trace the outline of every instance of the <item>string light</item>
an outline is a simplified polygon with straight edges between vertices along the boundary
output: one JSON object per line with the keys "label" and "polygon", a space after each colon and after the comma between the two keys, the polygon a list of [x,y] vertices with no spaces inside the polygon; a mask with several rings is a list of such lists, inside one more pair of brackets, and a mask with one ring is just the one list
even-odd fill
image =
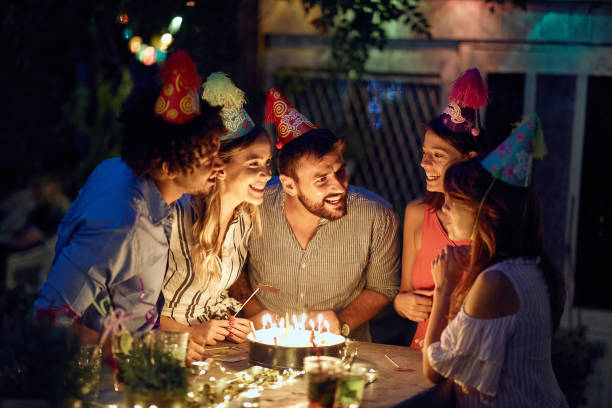
{"label": "string light", "polygon": [[174,35],[180,30],[183,20],[182,16],[175,16],[170,22],[167,28],[167,32],[165,32],[161,35],[156,35],[150,39],[150,44],[146,44],[140,36],[134,34],[131,28],[127,25],[128,21],[128,17],[127,13],[123,13],[117,17],[117,21],[126,26],[123,30],[122,35],[124,39],[128,40],[128,48],[131,53],[135,54],[136,58],[145,65],[151,65],[165,61],[167,57],[167,50],[174,40]]}

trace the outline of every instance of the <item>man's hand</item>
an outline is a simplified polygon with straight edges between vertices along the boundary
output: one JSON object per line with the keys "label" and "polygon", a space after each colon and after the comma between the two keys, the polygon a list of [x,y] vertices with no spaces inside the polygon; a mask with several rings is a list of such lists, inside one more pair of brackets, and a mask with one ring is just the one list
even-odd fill
{"label": "man's hand", "polygon": [[[329,324],[329,328],[331,332],[336,334],[340,334],[340,322],[338,317],[334,311],[330,310],[324,311],[309,312],[309,319],[312,319],[314,321],[315,329],[320,330],[326,325],[323,325],[323,327],[318,327],[318,316],[322,315],[321,321],[327,321]],[[310,329],[310,326],[307,320],[306,329]]]}
{"label": "man's hand", "polygon": [[400,316],[404,317],[416,322],[424,322],[431,314],[433,290],[413,290],[415,291],[401,293],[396,296],[394,300],[394,307]]}
{"label": "man's hand", "polygon": [[245,341],[248,334],[250,330],[249,321],[248,319],[240,318],[235,318],[231,317],[229,321],[229,325],[227,329],[230,332],[227,337],[227,340],[237,343],[241,343]]}
{"label": "man's hand", "polygon": [[205,350],[206,341],[203,337],[193,332],[190,332],[186,354],[186,360],[187,366],[190,366],[193,362],[202,360]]}

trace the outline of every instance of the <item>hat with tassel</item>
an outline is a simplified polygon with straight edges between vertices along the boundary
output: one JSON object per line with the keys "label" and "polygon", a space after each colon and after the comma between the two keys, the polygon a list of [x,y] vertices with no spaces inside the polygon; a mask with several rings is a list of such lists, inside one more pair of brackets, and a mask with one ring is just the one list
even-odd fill
{"label": "hat with tassel", "polygon": [[154,108],[155,114],[161,117],[164,121],[177,124],[181,124],[193,120],[200,112],[201,108],[199,94],[199,90],[201,82],[196,70],[195,65],[187,53],[182,50],[177,50],[165,63],[161,69],[160,73],[163,83],[162,90],[155,104]]}
{"label": "hat with tassel", "polygon": [[227,130],[220,138],[221,141],[236,139],[245,135],[255,127],[255,124],[243,107],[246,102],[246,98],[244,92],[237,87],[223,72],[216,72],[209,75],[203,87],[202,98],[208,102],[211,106],[223,106],[220,115]]}
{"label": "hat with tassel", "polygon": [[530,182],[531,167],[533,158],[542,159],[547,153],[547,147],[546,147],[540,122],[538,117],[535,113],[516,126],[510,136],[506,139],[493,151],[486,157],[481,162],[484,168],[495,178],[516,186],[528,186]]}
{"label": "hat with tassel", "polygon": [[480,123],[478,109],[486,106],[488,99],[488,89],[481,76],[478,68],[472,68],[461,74],[454,82],[448,96],[448,105],[440,115],[443,125],[454,133],[466,133],[471,132],[473,136],[478,136],[480,132]]}
{"label": "hat with tassel", "polygon": [[268,124],[275,123],[277,139],[276,147],[280,150],[288,143],[311,130],[319,128],[314,124],[295,108],[279,90],[275,88],[270,88],[266,99],[265,118],[264,123]]}

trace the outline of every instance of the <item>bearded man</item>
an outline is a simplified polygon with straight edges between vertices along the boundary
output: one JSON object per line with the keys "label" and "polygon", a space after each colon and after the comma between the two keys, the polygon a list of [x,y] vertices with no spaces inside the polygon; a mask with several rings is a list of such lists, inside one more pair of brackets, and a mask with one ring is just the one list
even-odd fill
{"label": "bearded man", "polygon": [[268,97],[266,118],[276,123],[278,155],[277,160],[279,177],[271,180],[265,188],[263,203],[260,207],[263,235],[249,241],[247,269],[231,290],[232,296],[244,301],[260,283],[277,287],[280,291],[259,291],[254,299],[244,306],[244,314],[254,321],[256,327],[261,327],[261,317],[267,313],[279,315],[309,313],[312,318],[320,314],[329,322],[331,331],[357,340],[370,341],[368,321],[376,315],[391,301],[398,291],[400,264],[398,234],[398,218],[389,204],[380,197],[364,189],[349,185],[343,153],[345,142],[328,130],[317,128],[292,106],[277,89],[271,88]]}

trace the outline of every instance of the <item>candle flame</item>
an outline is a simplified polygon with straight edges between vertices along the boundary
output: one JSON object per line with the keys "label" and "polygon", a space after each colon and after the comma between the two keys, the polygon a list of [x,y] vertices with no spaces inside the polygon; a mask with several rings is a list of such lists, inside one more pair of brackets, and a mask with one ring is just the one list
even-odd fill
{"label": "candle flame", "polygon": [[272,325],[272,318],[270,314],[265,314],[262,318],[262,328],[264,328],[265,329],[267,324],[269,324],[271,329]]}

